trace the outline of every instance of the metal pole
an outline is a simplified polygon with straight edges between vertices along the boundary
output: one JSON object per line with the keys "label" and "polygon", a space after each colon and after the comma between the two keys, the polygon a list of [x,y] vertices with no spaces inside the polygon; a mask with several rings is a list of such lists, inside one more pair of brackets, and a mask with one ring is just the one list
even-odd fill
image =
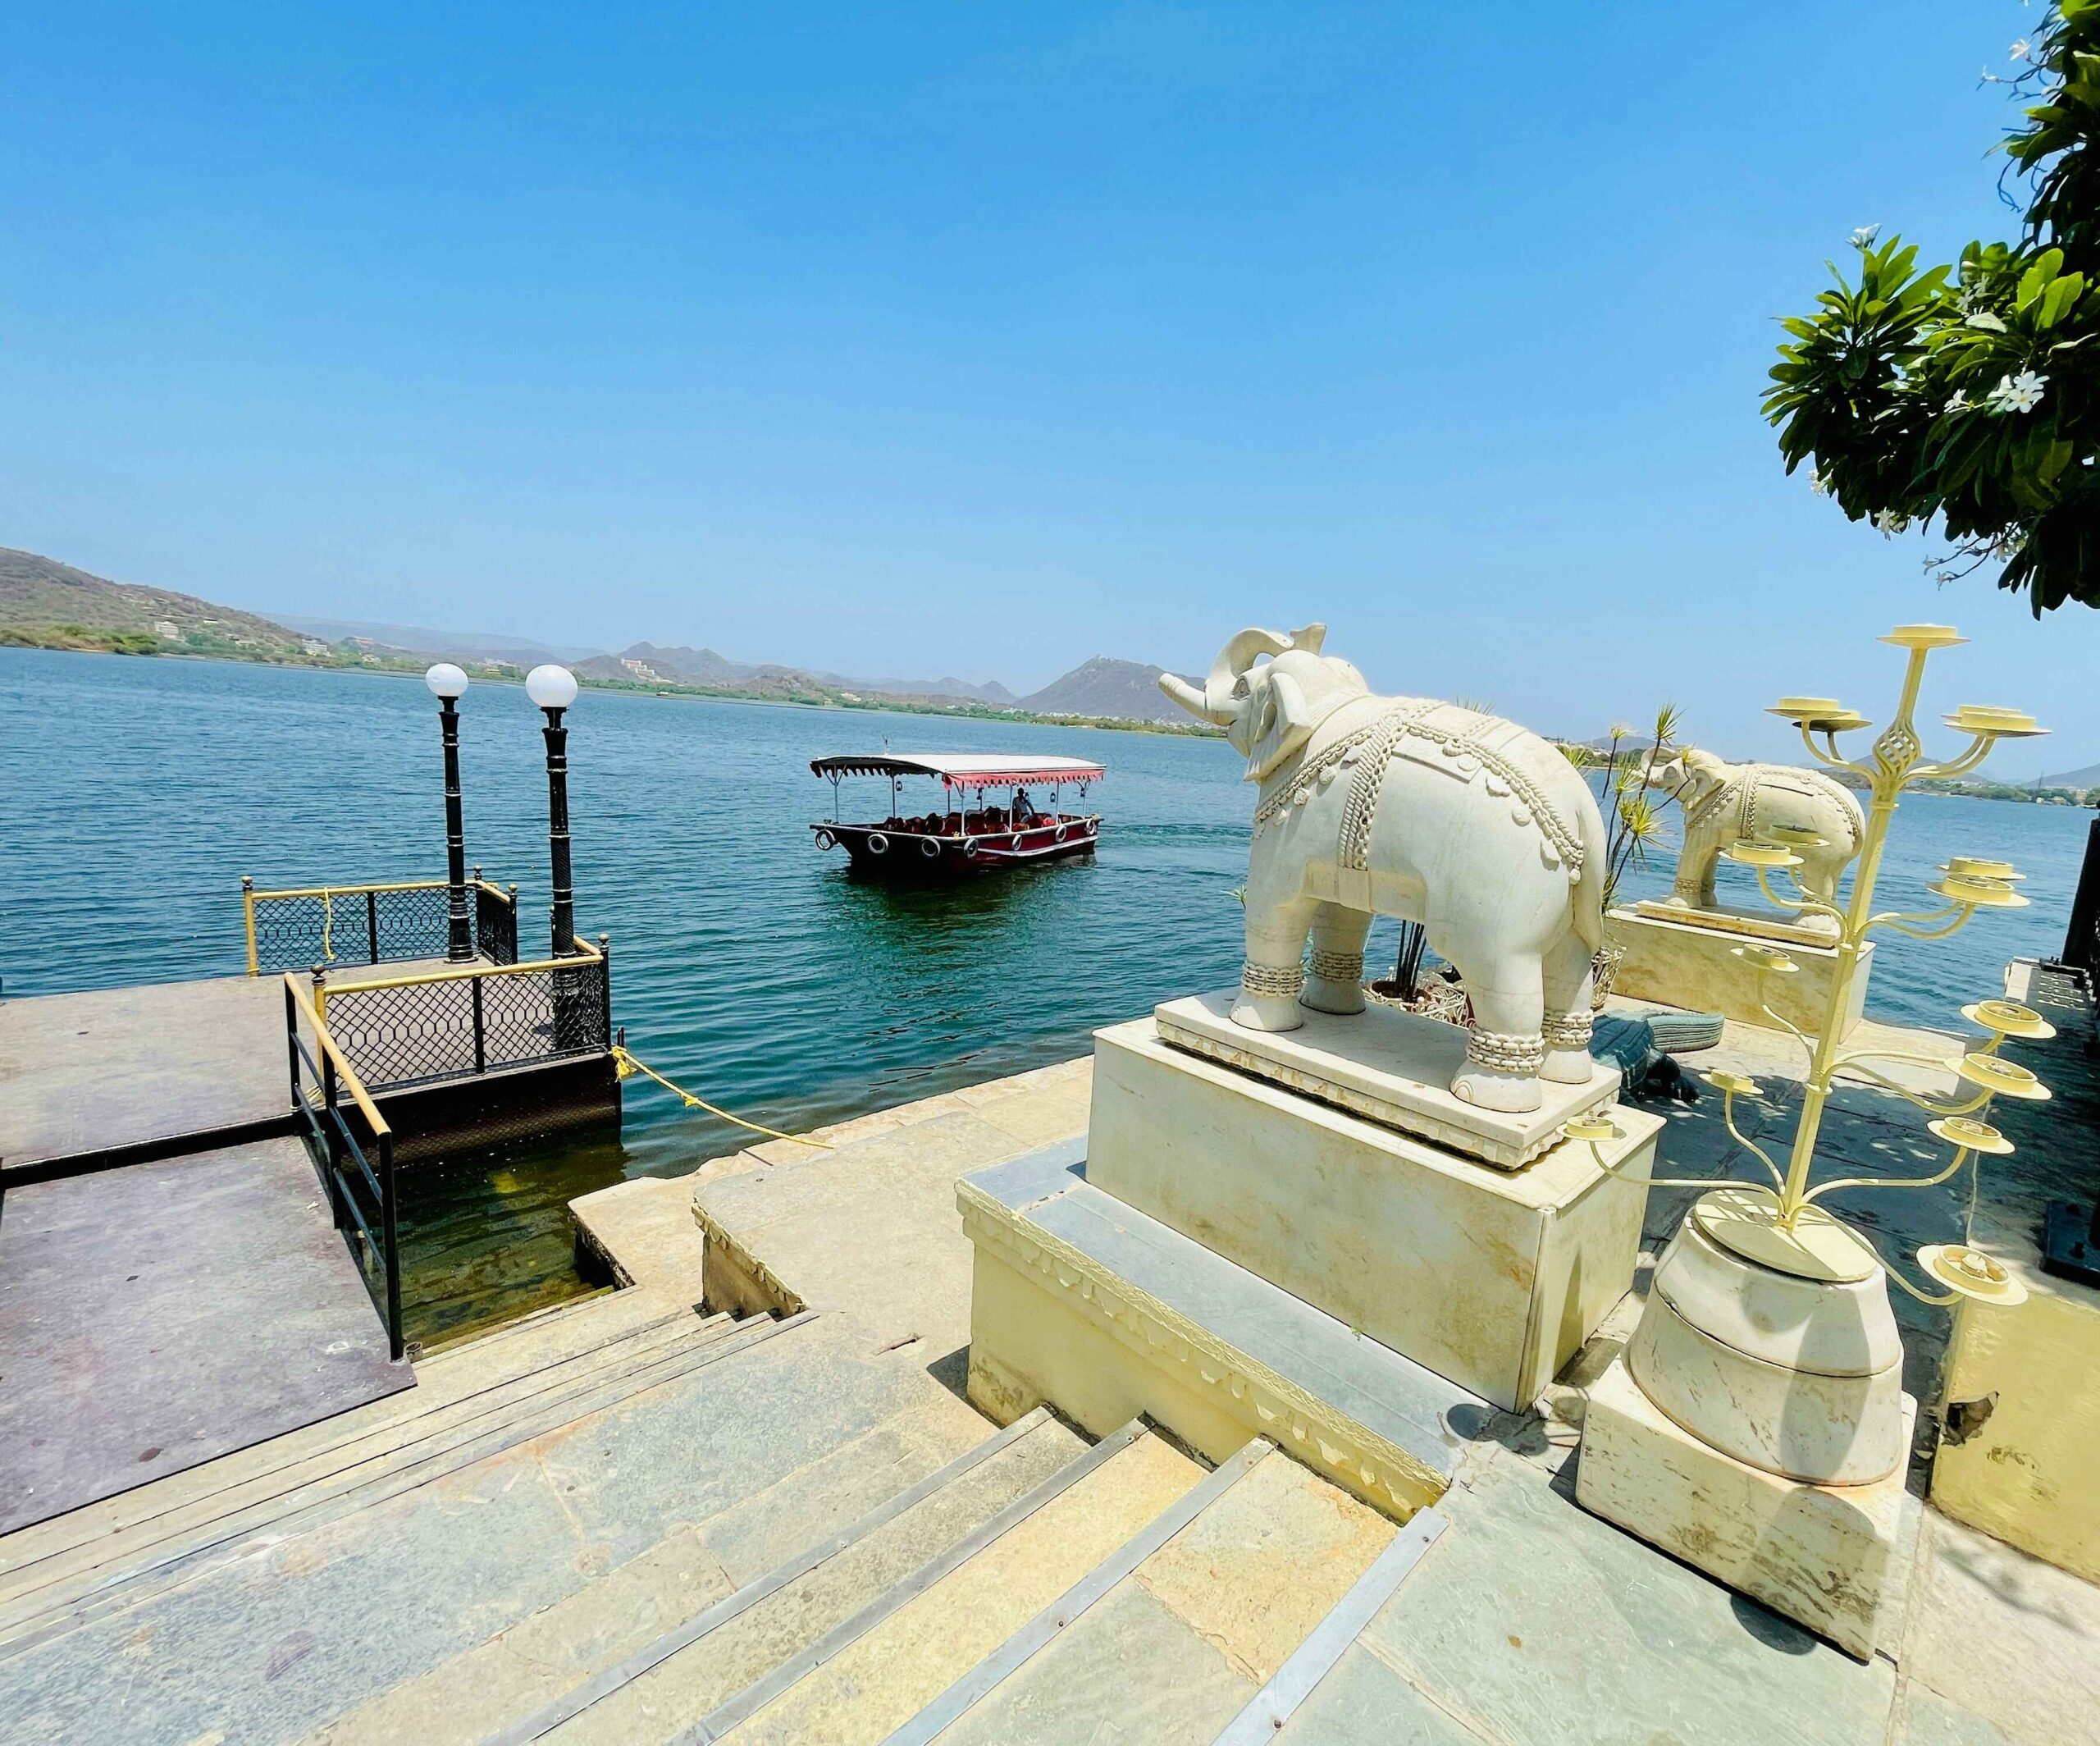
{"label": "metal pole", "polygon": [[573,900],[567,786],[566,732],[561,708],[546,708],[544,730],[549,790],[549,830],[552,889],[551,928],[552,957],[567,957],[574,953]]}
{"label": "metal pole", "polygon": [[2088,840],[2060,962],[2068,967],[2092,971],[2100,967],[2095,962],[2096,930],[2100,929],[2100,820],[2089,825]]}
{"label": "metal pole", "polygon": [[379,1136],[381,1213],[390,1359],[398,1362],[405,1349],[402,1323],[401,1287],[392,1135],[390,1130]]}
{"label": "metal pole", "polygon": [[443,741],[449,889],[447,958],[458,963],[472,960],[473,953],[466,899],[463,808],[459,757],[459,719],[455,699],[446,697],[440,699],[441,734]]}
{"label": "metal pole", "polygon": [[252,977],[259,974],[259,967],[254,911],[254,894],[252,875],[243,875],[242,880],[248,976]]}

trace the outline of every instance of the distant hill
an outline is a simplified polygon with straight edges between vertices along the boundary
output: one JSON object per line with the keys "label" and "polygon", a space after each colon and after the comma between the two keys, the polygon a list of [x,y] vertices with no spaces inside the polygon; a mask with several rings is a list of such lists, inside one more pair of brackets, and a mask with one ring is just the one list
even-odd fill
{"label": "distant hill", "polygon": [[2043,776],[2034,785],[2046,788],[2063,788],[2086,789],[2100,784],[2100,762],[2069,771]]}
{"label": "distant hill", "polygon": [[256,615],[163,589],[116,583],[26,551],[0,547],[0,642],[48,647],[109,650],[121,652],[185,652],[249,655],[265,658],[297,656],[307,640],[294,629]]}
{"label": "distant hill", "polygon": [[1055,715],[1208,731],[1189,722],[1156,689],[1157,667],[1098,656],[1026,699],[997,681],[856,678],[781,665],[735,661],[710,648],[637,643],[619,654],[573,653],[518,638],[295,615],[283,623],[165,590],[112,582],[29,551],[0,547],[0,643],[135,654],[187,654],[296,665],[417,672],[436,659],[453,659],[493,677],[515,677],[541,660],[565,660],[585,681],[663,690],[683,688],[769,701],[982,715]]}
{"label": "distant hill", "polygon": [[1020,699],[1020,707],[1034,713],[1085,715],[1136,720],[1186,723],[1192,720],[1157,688],[1161,667],[1098,655],[1040,690]]}
{"label": "distant hill", "polygon": [[294,630],[333,644],[346,641],[361,641],[405,651],[418,652],[463,662],[500,664],[527,667],[548,662],[573,664],[601,653],[603,650],[577,647],[551,647],[527,639],[477,633],[458,633],[383,623],[344,620],[299,614],[280,614],[277,621]]}
{"label": "distant hill", "polygon": [[642,642],[614,656],[597,656],[578,664],[578,672],[611,679],[661,679],[711,688],[754,686],[765,693],[850,692],[865,697],[902,697],[981,702],[1003,708],[1016,703],[1013,692],[995,681],[979,685],[948,676],[937,680],[887,678],[861,679],[831,672],[816,672],[778,664],[737,662],[706,647],[662,647]]}

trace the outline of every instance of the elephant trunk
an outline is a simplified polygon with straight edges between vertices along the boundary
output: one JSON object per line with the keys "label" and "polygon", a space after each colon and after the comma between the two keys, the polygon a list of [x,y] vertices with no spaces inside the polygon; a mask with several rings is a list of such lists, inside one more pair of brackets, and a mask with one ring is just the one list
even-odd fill
{"label": "elephant trunk", "polygon": [[1204,693],[1176,674],[1163,672],[1158,675],[1158,684],[1166,695],[1193,715],[1221,727],[1230,727],[1236,718],[1234,712],[1212,708]]}

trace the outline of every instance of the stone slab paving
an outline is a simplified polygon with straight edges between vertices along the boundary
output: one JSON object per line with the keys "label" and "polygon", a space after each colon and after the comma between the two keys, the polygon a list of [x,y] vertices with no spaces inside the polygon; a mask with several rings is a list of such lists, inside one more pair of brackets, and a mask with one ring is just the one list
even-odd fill
{"label": "stone slab paving", "polygon": [[[1892,1746],[2027,1746],[2100,1740],[2100,1590],[1944,1520],[1913,1498],[1906,1515],[1906,1631],[1896,1650],[1861,1665],[1578,1507],[1572,1492],[1584,1388],[1632,1333],[1647,1278],[1645,1264],[1629,1296],[1546,1396],[1545,1414],[1480,1413],[1471,1431],[1480,1449],[1440,1507],[1452,1525],[1285,1732],[1290,1743],[1867,1743]],[[1905,1173],[1936,1151],[1912,1105],[1856,1082],[1839,1089],[1824,1170]],[[793,1241],[778,1249],[756,1218],[749,1227],[758,1257],[805,1278],[842,1306],[883,1299],[875,1250],[858,1241],[852,1221],[774,1227]],[[1799,1094],[1800,1049],[1783,1035],[1730,1023],[1719,1047],[1681,1058],[1690,1073],[1724,1067],[1758,1077],[1769,1094],[1751,1131],[1785,1140]],[[1722,1126],[1718,1096],[1668,1109],[1659,1167],[1671,1174],[1714,1177],[1750,1163]],[[1852,1209],[1897,1255],[1957,1232],[1962,1207],[1953,1195],[1861,1196]],[[918,1304],[948,1304],[955,1327],[966,1328],[970,1273],[966,1246],[906,1229],[910,1252],[943,1274],[911,1282]],[[908,1173],[911,1131],[960,1106],[980,1111],[1002,1095],[997,1084],[885,1115],[875,1131],[897,1139],[888,1168]],[[1947,1323],[1901,1299],[1912,1387],[1931,1400]],[[1852,1040],[1952,1057],[1956,1037],[1868,1024]],[[1658,1191],[1651,1196],[1645,1244],[1659,1250],[1697,1191]],[[924,1155],[928,1190],[943,1190],[955,1150],[945,1143]],[[1933,1066],[1893,1069],[1921,1092],[1947,1088],[1952,1076]],[[898,1222],[953,1219],[929,1191]],[[1084,1132],[1084,1103],[1066,1118],[1072,1136]],[[724,1177],[748,1172],[742,1162],[712,1166]]]}
{"label": "stone slab paving", "polygon": [[411,1367],[390,1362],[385,1324],[331,1217],[304,1145],[279,1139],[10,1189],[0,1203],[0,1534],[77,1508],[413,1387]]}
{"label": "stone slab paving", "polygon": [[955,1182],[973,1170],[1085,1133],[1093,1067],[1089,1057],[924,1100],[814,1133],[834,1148],[826,1151],[777,1140],[708,1163],[684,1182],[699,1223],[763,1259],[803,1302],[861,1320],[878,1343],[911,1342],[933,1363],[958,1353],[969,1341],[970,1249],[955,1211]]}

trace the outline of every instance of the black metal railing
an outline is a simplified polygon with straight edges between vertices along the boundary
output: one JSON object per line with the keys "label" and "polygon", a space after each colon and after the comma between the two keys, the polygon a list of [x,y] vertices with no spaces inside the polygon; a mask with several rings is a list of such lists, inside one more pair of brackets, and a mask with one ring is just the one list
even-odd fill
{"label": "black metal railing", "polygon": [[[401,1277],[392,1131],[317,1012],[290,974],[283,978],[292,1107],[304,1118],[309,1149],[325,1187],[336,1227],[346,1234],[369,1287],[376,1271],[391,1360],[401,1360],[405,1349],[401,1307]],[[347,1113],[359,1116],[367,1136],[361,1142]],[[302,1017],[313,1033],[311,1049],[301,1026]]]}
{"label": "black metal railing", "polygon": [[[243,878],[249,975],[308,968],[315,964],[375,964],[446,957],[449,945],[450,887],[443,880],[375,883],[262,891]],[[468,886],[476,952],[497,963],[515,962],[517,955],[516,887],[505,889],[482,880],[477,866]]]}
{"label": "black metal railing", "polygon": [[477,952],[495,965],[510,965],[518,962],[517,888],[514,884],[506,892],[481,880],[479,868],[476,868],[472,889],[474,897],[474,931]]}
{"label": "black metal railing", "polygon": [[609,942],[602,935],[596,948],[578,939],[573,958],[454,966],[376,979],[331,980],[324,966],[313,971],[314,1006],[367,1087],[390,1090],[442,1080],[610,1051]]}

